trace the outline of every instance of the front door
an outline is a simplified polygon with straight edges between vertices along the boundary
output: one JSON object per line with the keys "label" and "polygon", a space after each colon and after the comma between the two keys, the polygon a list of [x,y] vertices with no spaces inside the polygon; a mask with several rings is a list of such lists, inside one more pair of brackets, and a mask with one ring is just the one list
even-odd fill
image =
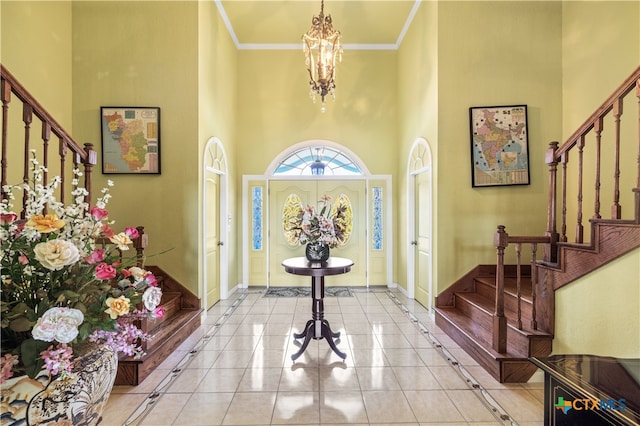
{"label": "front door", "polygon": [[344,275],[326,278],[325,282],[327,286],[335,285],[366,286],[366,196],[364,180],[320,180],[278,181],[274,180],[269,182],[269,286],[309,286],[309,277],[298,276],[286,273],[280,262],[287,258],[304,256],[304,246],[292,245],[287,241],[283,231],[283,217],[286,200],[298,199],[303,207],[309,204],[315,204],[324,195],[329,195],[334,203],[341,195],[350,202],[353,215],[353,228],[349,239],[345,245],[331,250],[331,256],[348,258],[354,261],[354,265],[349,273]]}

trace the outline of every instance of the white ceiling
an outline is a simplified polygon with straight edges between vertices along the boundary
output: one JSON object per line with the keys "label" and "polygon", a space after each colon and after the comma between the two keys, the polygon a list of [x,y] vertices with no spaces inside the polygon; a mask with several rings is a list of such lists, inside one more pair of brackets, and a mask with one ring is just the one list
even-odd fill
{"label": "white ceiling", "polygon": [[[321,0],[214,0],[238,49],[301,49],[301,36],[310,29],[312,17],[320,13]],[[342,33],[342,43],[345,50],[392,50],[398,48],[421,0],[324,0],[324,14],[332,16],[334,28]]]}

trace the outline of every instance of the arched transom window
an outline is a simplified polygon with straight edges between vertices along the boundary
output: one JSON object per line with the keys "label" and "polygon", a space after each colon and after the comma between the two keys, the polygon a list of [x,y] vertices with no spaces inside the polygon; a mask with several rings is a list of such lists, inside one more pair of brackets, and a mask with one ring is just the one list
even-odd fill
{"label": "arched transom window", "polygon": [[275,168],[274,175],[287,175],[291,176],[302,175],[361,175],[363,174],[359,167],[346,155],[342,152],[334,148],[326,146],[307,146],[293,152],[286,158]]}

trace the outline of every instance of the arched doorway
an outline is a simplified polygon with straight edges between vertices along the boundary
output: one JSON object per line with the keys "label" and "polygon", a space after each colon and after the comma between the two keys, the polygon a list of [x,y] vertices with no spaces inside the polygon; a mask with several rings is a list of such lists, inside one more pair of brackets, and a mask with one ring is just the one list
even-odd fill
{"label": "arched doorway", "polygon": [[432,229],[433,208],[432,167],[432,159],[430,147],[425,139],[419,137],[413,144],[411,148],[408,161],[407,192],[408,207],[407,230],[407,239],[408,243],[407,252],[407,264],[408,296],[415,299],[428,309],[431,310],[433,298],[433,255],[432,250],[433,242]]}
{"label": "arched doorway", "polygon": [[[334,251],[332,255],[351,258],[356,263],[350,273],[331,281],[328,285],[391,285],[392,270],[391,265],[392,248],[391,239],[391,176],[373,176],[355,154],[339,144],[324,140],[310,140],[292,146],[282,152],[271,162],[264,175],[243,176],[243,231],[243,274],[245,286],[284,285],[308,285],[308,280],[285,273],[280,262],[289,257],[304,256],[304,247],[288,244],[283,234],[283,210],[287,199],[299,199],[302,205],[314,204],[324,195],[328,195],[335,201],[338,197],[351,203],[354,214],[354,228],[349,243]],[[376,268],[369,268],[372,259],[376,259]],[[376,244],[371,243],[376,237]]]}
{"label": "arched doorway", "polygon": [[203,182],[203,199],[202,248],[203,252],[202,273],[203,278],[201,292],[203,300],[203,308],[208,309],[219,300],[228,298],[227,262],[228,256],[227,240],[228,232],[228,197],[227,164],[226,157],[222,143],[218,138],[212,137],[207,142],[204,153]]}

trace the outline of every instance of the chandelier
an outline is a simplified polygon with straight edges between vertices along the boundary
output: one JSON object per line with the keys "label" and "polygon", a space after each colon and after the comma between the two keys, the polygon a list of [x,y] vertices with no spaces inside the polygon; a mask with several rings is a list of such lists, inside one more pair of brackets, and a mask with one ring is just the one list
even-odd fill
{"label": "chandelier", "polygon": [[320,95],[322,103],[321,112],[325,112],[325,97],[329,94],[335,99],[335,92],[336,60],[340,62],[342,58],[342,47],[340,41],[341,33],[333,28],[331,15],[324,16],[324,0],[322,0],[320,14],[317,16],[313,16],[312,25],[308,32],[302,36],[305,59],[305,64],[308,70],[310,78],[310,96],[315,103],[316,95]]}

